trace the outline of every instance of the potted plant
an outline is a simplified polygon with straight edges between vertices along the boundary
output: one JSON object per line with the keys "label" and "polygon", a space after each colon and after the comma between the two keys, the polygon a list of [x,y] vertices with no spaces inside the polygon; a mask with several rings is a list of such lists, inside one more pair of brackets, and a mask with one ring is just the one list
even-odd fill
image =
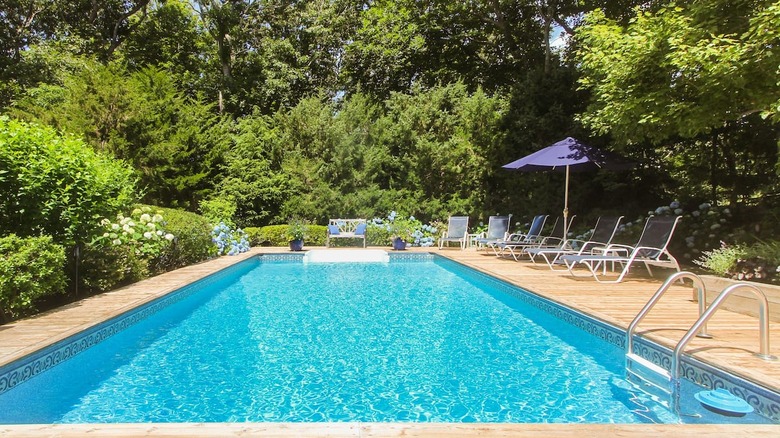
{"label": "potted plant", "polygon": [[290,248],[293,251],[302,251],[305,237],[308,232],[308,225],[306,221],[298,218],[294,218],[289,221],[286,234],[289,240]]}
{"label": "potted plant", "polygon": [[407,244],[414,241],[414,234],[418,224],[418,221],[411,216],[407,219],[393,216],[389,226],[391,243],[394,250],[404,250]]}

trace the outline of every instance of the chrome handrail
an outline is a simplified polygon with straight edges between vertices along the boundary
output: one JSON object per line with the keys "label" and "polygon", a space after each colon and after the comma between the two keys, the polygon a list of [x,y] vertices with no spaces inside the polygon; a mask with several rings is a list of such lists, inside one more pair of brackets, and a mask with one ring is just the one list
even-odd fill
{"label": "chrome handrail", "polygon": [[765,360],[776,360],[777,358],[770,354],[769,327],[769,310],[768,301],[765,294],[757,287],[753,285],[745,283],[739,283],[727,287],[718,295],[706,311],[686,333],[680,340],[675,348],[672,360],[672,364],[671,375],[673,380],[679,378],[679,363],[682,352],[697,330],[708,321],[717,310],[724,300],[736,290],[742,288],[752,291],[756,296],[759,306],[759,320],[760,352],[754,354]]}
{"label": "chrome handrail", "polygon": [[[699,314],[700,316],[705,313],[706,306],[705,287],[701,278],[697,275],[686,271],[682,271],[671,275],[667,279],[635,317],[630,324],[627,331],[626,350],[629,355],[633,350],[633,335],[639,323],[655,305],[659,301],[661,297],[671,286],[675,282],[679,280],[688,279],[692,280],[695,286],[698,290]],[[706,331],[706,321],[701,328],[700,337],[711,337]]]}

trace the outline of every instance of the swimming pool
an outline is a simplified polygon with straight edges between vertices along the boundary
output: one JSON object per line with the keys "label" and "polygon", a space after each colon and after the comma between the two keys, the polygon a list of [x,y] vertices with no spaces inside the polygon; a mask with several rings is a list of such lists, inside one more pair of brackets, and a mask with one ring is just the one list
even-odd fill
{"label": "swimming pool", "polygon": [[[623,351],[617,346],[528,302],[523,292],[441,258],[426,256],[424,260],[371,264],[304,264],[299,261],[249,261],[133,313],[119,331],[108,324],[95,330],[101,341],[59,364],[0,395],[0,423],[102,422],[349,421],[542,422],[677,422],[660,404],[629,386],[623,379]],[[105,328],[111,336],[99,334]]]}

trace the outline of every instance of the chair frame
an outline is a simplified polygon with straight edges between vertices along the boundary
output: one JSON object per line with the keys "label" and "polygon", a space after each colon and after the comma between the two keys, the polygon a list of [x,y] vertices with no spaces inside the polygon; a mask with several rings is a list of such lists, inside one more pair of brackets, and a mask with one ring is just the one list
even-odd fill
{"label": "chair frame", "polygon": [[[556,269],[555,266],[561,256],[568,255],[583,255],[596,253],[601,254],[605,248],[609,246],[617,231],[624,216],[614,217],[600,217],[597,221],[594,227],[592,237],[587,241],[576,239],[567,239],[562,242],[558,248],[530,248],[525,251],[532,263],[537,263],[536,257],[540,255],[551,270],[568,270],[567,268],[560,269]],[[608,220],[614,220],[614,224],[609,224]]]}
{"label": "chair frame", "polygon": [[[455,242],[460,242],[461,250],[465,250],[468,240],[468,226],[469,216],[450,216],[448,219],[448,224],[447,231],[442,233],[439,239],[439,250],[443,249],[444,243]],[[465,227],[463,235],[457,234],[458,235],[452,233],[453,221],[457,222],[460,221],[464,221]]]}
{"label": "chair frame", "polygon": [[[635,263],[643,263],[652,277],[651,265],[672,268],[679,272],[680,266],[676,259],[667,249],[682,216],[650,216],[647,220],[642,233],[636,246],[612,244],[604,249],[603,255],[566,255],[561,257],[572,276],[577,276],[573,270],[576,265],[580,264],[586,267],[597,281],[603,283],[619,283],[629,273],[631,266]],[[599,271],[606,275],[607,264],[621,264],[623,268],[615,280],[603,280],[599,278]],[[652,240],[657,234],[648,236],[648,232],[656,224],[667,225],[662,230],[661,236],[666,235],[661,245],[654,246]],[[628,254],[626,256],[616,255],[620,253]]]}
{"label": "chair frame", "polygon": [[[512,216],[511,214],[507,216],[494,215],[489,217],[488,225],[488,229],[480,235],[478,235],[474,241],[477,245],[476,249],[489,245],[491,243],[505,240],[509,235],[509,230],[511,226],[511,220]],[[498,230],[494,229],[499,226]]]}
{"label": "chair frame", "polygon": [[511,234],[503,241],[495,242],[489,245],[493,250],[495,255],[499,257],[504,256],[504,253],[507,249],[517,262],[518,259],[514,252],[513,247],[518,247],[540,242],[542,238],[540,234],[549,215],[537,215],[532,220],[527,233],[515,233]]}

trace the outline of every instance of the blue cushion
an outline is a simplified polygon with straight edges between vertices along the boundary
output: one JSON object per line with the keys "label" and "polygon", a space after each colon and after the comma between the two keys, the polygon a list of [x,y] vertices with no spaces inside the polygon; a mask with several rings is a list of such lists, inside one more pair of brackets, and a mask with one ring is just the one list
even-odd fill
{"label": "blue cushion", "polygon": [[354,234],[357,235],[361,235],[365,234],[366,229],[366,225],[365,223],[361,223],[356,226]]}
{"label": "blue cushion", "polygon": [[338,225],[334,225],[336,224],[332,225],[328,225],[328,233],[331,235],[336,235],[340,234],[340,231]]}

